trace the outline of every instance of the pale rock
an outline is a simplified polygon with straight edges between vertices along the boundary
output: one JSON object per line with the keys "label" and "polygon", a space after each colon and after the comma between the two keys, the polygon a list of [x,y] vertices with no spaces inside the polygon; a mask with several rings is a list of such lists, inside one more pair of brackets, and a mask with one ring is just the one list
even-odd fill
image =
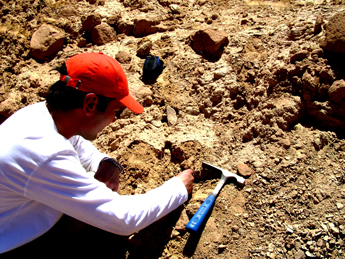
{"label": "pale rock", "polygon": [[301,250],[299,250],[295,253],[294,258],[297,259],[302,259],[306,258],[306,257],[305,253]]}
{"label": "pale rock", "polygon": [[169,126],[173,126],[176,125],[177,121],[177,116],[176,112],[172,107],[168,106],[167,107],[166,109],[167,113],[167,118]]}
{"label": "pale rock", "polygon": [[224,68],[217,69],[214,73],[214,79],[216,79],[216,80],[226,76],[228,72],[228,68],[226,67],[222,67]]}
{"label": "pale rock", "polygon": [[340,233],[339,228],[336,227],[333,223],[329,223],[330,232],[334,234],[334,235],[338,235]]}
{"label": "pale rock", "polygon": [[169,6],[171,11],[172,11],[172,13],[176,14],[180,14],[180,9],[178,5],[176,4],[172,4]]}
{"label": "pale rock", "polygon": [[344,208],[344,205],[342,203],[338,202],[337,201],[336,205],[339,210]]}

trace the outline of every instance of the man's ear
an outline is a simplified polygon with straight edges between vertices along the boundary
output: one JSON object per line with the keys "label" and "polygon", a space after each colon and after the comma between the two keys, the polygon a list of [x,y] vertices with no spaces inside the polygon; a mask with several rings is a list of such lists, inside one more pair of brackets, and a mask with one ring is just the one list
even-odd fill
{"label": "man's ear", "polygon": [[93,115],[97,110],[97,106],[99,102],[98,99],[97,95],[93,93],[89,93],[84,97],[83,109],[86,115],[89,116]]}

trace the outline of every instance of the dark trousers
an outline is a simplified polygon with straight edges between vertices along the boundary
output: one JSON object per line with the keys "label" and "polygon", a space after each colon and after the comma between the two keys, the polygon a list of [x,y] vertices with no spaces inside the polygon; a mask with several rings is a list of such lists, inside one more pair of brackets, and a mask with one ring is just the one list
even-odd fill
{"label": "dark trousers", "polygon": [[74,219],[65,215],[60,220],[53,228],[43,235],[29,243],[10,251],[0,255],[1,259],[25,258],[26,259],[57,258],[62,259],[75,258],[100,258],[104,256],[112,258],[125,258],[127,237],[119,236],[96,228]]}

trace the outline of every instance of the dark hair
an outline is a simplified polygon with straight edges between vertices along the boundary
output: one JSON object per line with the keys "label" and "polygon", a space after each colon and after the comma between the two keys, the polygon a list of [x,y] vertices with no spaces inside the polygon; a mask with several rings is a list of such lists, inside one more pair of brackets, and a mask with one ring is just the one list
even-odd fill
{"label": "dark hair", "polygon": [[[49,106],[54,109],[59,109],[65,111],[69,110],[83,107],[84,100],[87,93],[82,91],[77,90],[73,87],[67,86],[65,82],[59,80],[50,87],[47,95],[46,100]],[[97,106],[97,110],[104,113],[109,103],[113,98],[106,97],[101,95],[97,95],[99,102]],[[65,63],[60,67],[55,69],[63,75],[67,75],[67,69]]]}

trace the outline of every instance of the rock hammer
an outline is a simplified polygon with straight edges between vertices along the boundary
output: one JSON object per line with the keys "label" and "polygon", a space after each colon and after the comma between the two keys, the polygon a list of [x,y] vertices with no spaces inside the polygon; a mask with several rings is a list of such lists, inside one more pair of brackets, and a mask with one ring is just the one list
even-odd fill
{"label": "rock hammer", "polygon": [[212,207],[219,192],[223,186],[226,181],[231,178],[235,179],[237,184],[241,186],[243,186],[245,181],[246,180],[242,177],[226,170],[215,166],[205,162],[203,162],[203,166],[207,167],[212,170],[218,170],[222,172],[221,178],[216,187],[213,191],[206,199],[202,204],[198,210],[186,226],[186,230],[190,231],[191,232],[198,232],[198,231],[200,227],[203,223],[208,213]]}

